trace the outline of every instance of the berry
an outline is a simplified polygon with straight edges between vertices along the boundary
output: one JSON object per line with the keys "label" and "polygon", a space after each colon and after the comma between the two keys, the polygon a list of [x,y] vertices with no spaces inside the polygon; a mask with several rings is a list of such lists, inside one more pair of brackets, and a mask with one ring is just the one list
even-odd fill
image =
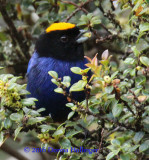
{"label": "berry", "polygon": [[111,83],[111,77],[107,76],[104,76],[104,81],[107,83]]}

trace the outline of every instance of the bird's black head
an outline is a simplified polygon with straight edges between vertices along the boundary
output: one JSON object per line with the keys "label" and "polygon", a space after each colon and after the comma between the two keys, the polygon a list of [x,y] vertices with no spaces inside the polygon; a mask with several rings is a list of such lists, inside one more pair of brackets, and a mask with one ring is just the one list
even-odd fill
{"label": "bird's black head", "polygon": [[83,44],[79,42],[83,42],[82,41],[78,41],[80,34],[81,33],[78,27],[77,27],[73,24],[61,22],[59,23],[55,23],[46,29],[45,33],[42,34],[37,41],[36,44],[35,48],[40,57],[52,57],[57,59],[69,61],[73,61],[80,60],[84,58],[84,53]]}

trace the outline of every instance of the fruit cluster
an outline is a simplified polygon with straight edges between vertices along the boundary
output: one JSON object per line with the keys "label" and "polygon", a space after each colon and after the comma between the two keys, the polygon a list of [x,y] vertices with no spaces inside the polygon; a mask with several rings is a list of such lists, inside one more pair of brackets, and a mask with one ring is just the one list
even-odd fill
{"label": "fruit cluster", "polygon": [[48,134],[50,133],[41,133],[40,135],[39,133],[37,137],[40,139],[41,142],[45,143],[49,143],[51,139],[50,135]]}
{"label": "fruit cluster", "polygon": [[16,87],[13,87],[13,89],[9,83],[9,81],[7,82],[3,82],[5,81],[0,80],[0,90],[1,104],[2,106],[6,106],[16,108],[21,108],[22,106],[21,102],[18,100],[21,100],[20,96]]}

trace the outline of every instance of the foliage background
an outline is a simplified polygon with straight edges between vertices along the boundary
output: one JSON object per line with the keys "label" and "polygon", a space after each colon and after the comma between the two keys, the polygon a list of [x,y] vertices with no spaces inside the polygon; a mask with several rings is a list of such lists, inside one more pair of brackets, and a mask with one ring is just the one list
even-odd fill
{"label": "foliage background", "polygon": [[[149,119],[148,115],[149,107],[149,90],[148,86],[149,64],[148,39],[149,29],[148,17],[149,15],[149,0],[103,0],[85,0],[81,1],[77,0],[72,1],[52,0],[0,0],[1,3],[0,8],[0,65],[6,67],[1,71],[0,82],[1,107],[0,114],[1,115],[0,122],[0,141],[2,145],[1,149],[6,152],[18,158],[18,153],[13,154],[9,148],[8,142],[3,142],[10,137],[16,139],[16,141],[20,141],[24,144],[39,147],[41,142],[43,147],[52,146],[56,148],[64,148],[84,146],[86,148],[98,148],[99,152],[95,154],[76,153],[58,154],[56,159],[129,159],[148,159],[149,140],[148,137]],[[90,84],[85,77],[88,70],[83,71],[82,81],[76,84],[70,88],[70,92],[85,90],[86,94],[86,100],[79,104],[71,97],[70,102],[67,106],[73,108],[68,120],[75,112],[79,112],[79,118],[74,122],[67,120],[63,125],[52,123],[49,117],[41,117],[40,113],[43,109],[35,111],[34,104],[35,99],[28,99],[24,96],[29,93],[25,89],[25,75],[28,62],[34,50],[34,44],[39,35],[51,24],[59,21],[68,21],[74,23],[83,29],[89,29],[92,33],[92,37],[85,45],[85,55],[95,59],[90,60],[88,66],[93,72],[93,77]],[[65,87],[70,87],[70,77],[65,77],[61,82],[58,78],[58,75],[54,72],[48,72],[53,77],[53,81],[58,87],[55,91],[65,95],[69,97],[69,93],[65,94]],[[82,74],[79,68],[72,68],[72,71],[77,74]],[[17,138],[19,132],[25,132],[25,137]],[[96,55],[98,51],[99,64]],[[22,75],[23,79],[15,77]],[[43,160],[45,155],[41,153]],[[26,158],[22,155],[21,160]],[[12,75],[3,73],[11,73]]]}

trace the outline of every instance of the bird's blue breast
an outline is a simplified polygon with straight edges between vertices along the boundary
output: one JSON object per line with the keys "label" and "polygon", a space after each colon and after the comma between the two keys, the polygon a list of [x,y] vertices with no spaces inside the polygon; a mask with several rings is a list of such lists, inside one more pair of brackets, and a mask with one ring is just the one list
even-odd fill
{"label": "bird's blue breast", "polygon": [[[39,58],[38,53],[35,52],[30,60],[28,67],[27,74],[28,79],[27,90],[32,94],[28,96],[30,97],[34,97],[38,99],[38,101],[36,104],[37,108],[43,107],[46,108],[46,112],[45,112],[48,116],[49,112],[51,114],[53,119],[57,119],[59,116],[60,120],[63,117],[67,118],[66,117],[70,110],[64,105],[67,103],[67,99],[61,94],[54,92],[54,90],[57,86],[51,82],[51,76],[49,76],[48,71],[56,71],[58,74],[59,78],[63,78],[65,76],[70,76],[71,78],[71,85],[75,83],[79,80],[81,79],[81,75],[73,74],[70,70],[71,67],[75,67],[76,66],[81,68],[82,69],[86,69],[85,64],[87,63],[86,59],[74,62],[64,61],[59,60],[49,57],[40,57]],[[74,99],[79,101],[83,100],[84,96],[84,92],[77,92],[72,95]]]}

